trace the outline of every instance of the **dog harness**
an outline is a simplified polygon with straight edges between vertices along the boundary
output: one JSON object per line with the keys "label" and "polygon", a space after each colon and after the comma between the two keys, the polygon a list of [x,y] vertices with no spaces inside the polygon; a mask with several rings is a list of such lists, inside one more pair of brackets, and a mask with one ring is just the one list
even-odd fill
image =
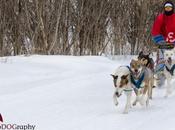
{"label": "dog harness", "polygon": [[163,64],[161,64],[157,65],[155,70],[154,71],[155,74],[163,71],[165,66],[164,62]]}
{"label": "dog harness", "polygon": [[131,74],[131,81],[135,86],[138,90],[139,89],[143,87],[142,84],[142,83],[144,79],[144,73],[143,73],[138,80],[135,80],[133,76]]}
{"label": "dog harness", "polygon": [[165,67],[168,72],[170,72],[170,73],[173,77],[174,73],[173,75],[175,67],[175,66],[175,63],[171,68],[170,70],[166,65]]}
{"label": "dog harness", "polygon": [[143,81],[145,76],[145,73],[142,74],[138,80],[135,80],[132,74],[132,72],[129,66],[127,66],[127,67],[131,73],[130,77],[131,79],[131,81],[134,85],[136,89],[139,89],[143,87],[142,84]]}

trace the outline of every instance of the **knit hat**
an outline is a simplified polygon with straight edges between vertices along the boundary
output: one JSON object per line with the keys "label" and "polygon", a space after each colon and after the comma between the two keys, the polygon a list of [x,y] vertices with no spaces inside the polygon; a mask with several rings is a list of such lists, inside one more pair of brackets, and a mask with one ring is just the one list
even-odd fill
{"label": "knit hat", "polygon": [[174,6],[173,2],[169,1],[166,1],[164,4],[164,8],[167,7],[172,7],[173,9],[170,11],[168,11],[164,10],[164,14],[168,16],[172,15],[174,13]]}
{"label": "knit hat", "polygon": [[164,7],[170,7],[174,8],[174,7],[173,3],[170,2],[166,2],[164,5]]}

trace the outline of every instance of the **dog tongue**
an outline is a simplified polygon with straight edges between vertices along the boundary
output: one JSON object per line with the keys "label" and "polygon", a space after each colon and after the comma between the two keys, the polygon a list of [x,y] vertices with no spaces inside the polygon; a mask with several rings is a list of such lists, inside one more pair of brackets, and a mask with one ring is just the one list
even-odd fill
{"label": "dog tongue", "polygon": [[138,76],[139,72],[135,72],[134,75],[137,76]]}
{"label": "dog tongue", "polygon": [[172,59],[168,59],[168,63],[171,64],[172,64]]}

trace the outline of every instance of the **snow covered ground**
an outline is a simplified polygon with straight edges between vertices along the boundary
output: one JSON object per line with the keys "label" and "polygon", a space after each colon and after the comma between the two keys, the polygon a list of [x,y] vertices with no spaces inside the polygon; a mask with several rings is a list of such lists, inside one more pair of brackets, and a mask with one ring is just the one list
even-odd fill
{"label": "snow covered ground", "polygon": [[117,60],[111,60],[105,57],[89,56],[76,57],[72,56],[41,56],[36,55],[28,57],[19,56],[0,59],[0,112],[4,119],[4,123],[16,123],[20,124],[25,123],[36,125],[36,130],[174,130],[175,116],[175,96],[174,92],[168,99],[163,98],[165,92],[165,88],[157,89],[159,88],[154,89],[153,95],[153,99],[150,103],[149,109],[138,105],[132,108],[128,114],[122,114],[126,97],[123,94],[119,101],[119,106],[114,106],[112,97],[114,89],[112,79],[110,75],[117,66],[124,65],[128,65],[132,56],[124,57],[120,56],[115,59]]}

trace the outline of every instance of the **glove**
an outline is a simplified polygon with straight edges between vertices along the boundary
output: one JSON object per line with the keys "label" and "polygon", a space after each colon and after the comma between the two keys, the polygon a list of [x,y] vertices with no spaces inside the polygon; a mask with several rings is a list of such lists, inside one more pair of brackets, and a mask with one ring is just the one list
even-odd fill
{"label": "glove", "polygon": [[165,41],[163,36],[161,35],[155,35],[157,36],[153,36],[153,41],[158,45],[166,44],[165,43]]}

